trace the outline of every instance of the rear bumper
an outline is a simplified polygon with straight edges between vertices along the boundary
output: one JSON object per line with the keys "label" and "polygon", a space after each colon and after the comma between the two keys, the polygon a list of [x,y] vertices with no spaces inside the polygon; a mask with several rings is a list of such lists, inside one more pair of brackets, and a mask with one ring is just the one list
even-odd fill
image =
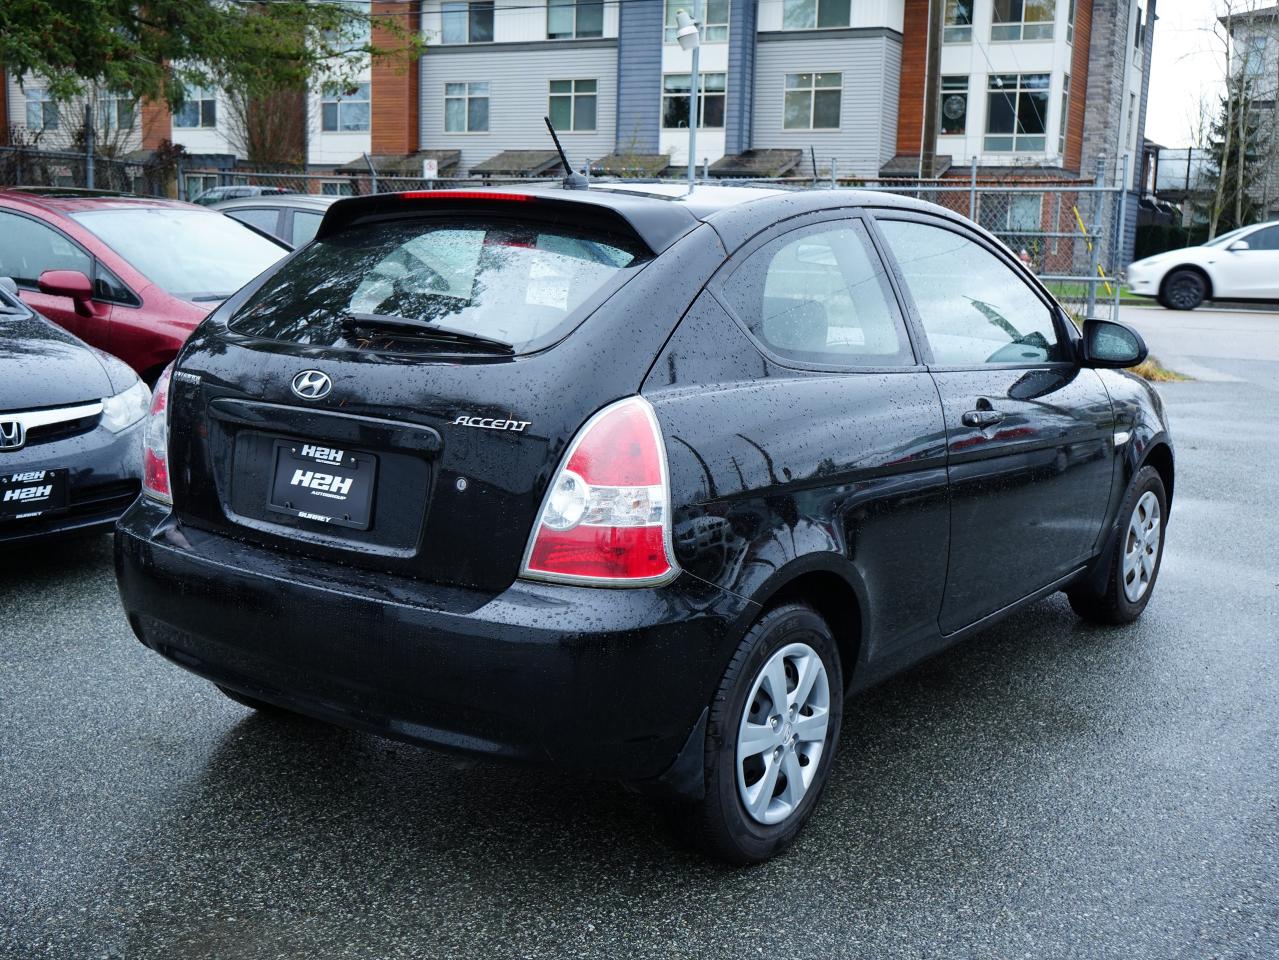
{"label": "rear bumper", "polygon": [[729,657],[734,633],[748,602],[686,576],[661,589],[609,590],[521,582],[495,597],[293,557],[177,524],[167,509],[142,497],[117,526],[116,569],[123,602],[133,628],[144,644],[200,676],[269,702],[335,723],[452,750],[546,764],[594,776],[638,781],[658,779],[672,767],[694,730]]}
{"label": "rear bumper", "polygon": [[142,421],[118,434],[99,427],[79,435],[46,443],[33,444],[13,453],[4,454],[3,472],[10,473],[32,470],[69,469],[68,509],[61,513],[20,520],[0,520],[0,547],[60,536],[109,530],[139,494],[141,486],[141,437]]}

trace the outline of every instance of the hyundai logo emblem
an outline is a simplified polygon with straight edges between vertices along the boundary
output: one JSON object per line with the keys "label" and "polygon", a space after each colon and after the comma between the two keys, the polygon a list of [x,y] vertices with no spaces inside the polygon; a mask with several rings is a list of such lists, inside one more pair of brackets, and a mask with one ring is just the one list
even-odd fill
{"label": "hyundai logo emblem", "polygon": [[0,421],[0,450],[16,450],[24,446],[26,438],[24,424],[16,419],[9,421]]}
{"label": "hyundai logo emblem", "polygon": [[332,390],[332,382],[328,374],[315,370],[307,370],[299,373],[293,378],[291,387],[294,394],[303,399],[312,400],[324,399]]}

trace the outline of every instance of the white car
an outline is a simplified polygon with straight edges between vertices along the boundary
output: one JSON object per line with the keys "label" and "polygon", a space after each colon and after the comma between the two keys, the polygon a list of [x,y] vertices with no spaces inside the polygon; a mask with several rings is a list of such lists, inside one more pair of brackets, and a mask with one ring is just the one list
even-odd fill
{"label": "white car", "polygon": [[1199,246],[1165,252],[1131,263],[1127,272],[1129,289],[1134,294],[1156,298],[1164,307],[1180,310],[1192,310],[1206,300],[1279,300],[1279,223],[1262,223],[1236,229]]}

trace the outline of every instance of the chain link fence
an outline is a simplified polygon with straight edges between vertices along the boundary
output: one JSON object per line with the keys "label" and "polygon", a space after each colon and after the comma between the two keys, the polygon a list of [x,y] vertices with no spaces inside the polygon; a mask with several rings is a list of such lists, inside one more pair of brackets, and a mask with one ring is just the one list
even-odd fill
{"label": "chain link fence", "polygon": [[[910,196],[944,206],[988,228],[1028,265],[1076,318],[1109,316],[1120,301],[1120,284],[1137,207],[1120,186],[1126,178],[1123,164],[1101,162],[1092,178],[999,178],[973,167],[965,175],[936,179],[856,179],[815,176],[744,180],[708,179],[715,184],[767,186],[793,190],[851,187]],[[0,186],[94,188],[134,194],[208,200],[212,190],[217,200],[263,192],[350,196],[399,191],[479,188],[556,183],[556,178],[426,178],[379,174],[375,169],[283,172],[199,167],[184,159],[162,165],[142,160],[116,159],[22,147],[0,147]]]}
{"label": "chain link fence", "polygon": [[0,188],[25,187],[92,189],[146,196],[166,196],[174,190],[176,169],[174,165],[149,159],[114,158],[80,152],[44,150],[26,146],[0,146]]}

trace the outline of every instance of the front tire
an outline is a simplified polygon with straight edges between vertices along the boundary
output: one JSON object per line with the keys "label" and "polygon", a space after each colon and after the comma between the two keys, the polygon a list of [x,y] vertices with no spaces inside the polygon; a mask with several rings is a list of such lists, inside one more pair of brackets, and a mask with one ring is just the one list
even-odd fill
{"label": "front tire", "polygon": [[1163,532],[1167,514],[1166,492],[1160,474],[1151,466],[1141,468],[1134,478],[1117,515],[1114,542],[1106,559],[1107,567],[1104,579],[1089,575],[1081,583],[1067,589],[1067,596],[1075,612],[1085,620],[1111,625],[1128,624],[1139,617],[1150,600],[1160,569],[1164,541]]}
{"label": "front tire", "polygon": [[742,865],[764,861],[787,849],[814,811],[828,776],[839,739],[844,690],[841,664],[836,642],[826,622],[809,606],[792,602],[766,611],[747,633],[726,670],[710,707],[705,750],[706,793],[693,812],[697,840],[710,855],[727,862]]}
{"label": "front tire", "polygon": [[1193,310],[1202,304],[1207,295],[1207,284],[1203,275],[1196,270],[1185,268],[1173,270],[1166,278],[1162,286],[1160,300],[1167,307],[1174,310]]}

